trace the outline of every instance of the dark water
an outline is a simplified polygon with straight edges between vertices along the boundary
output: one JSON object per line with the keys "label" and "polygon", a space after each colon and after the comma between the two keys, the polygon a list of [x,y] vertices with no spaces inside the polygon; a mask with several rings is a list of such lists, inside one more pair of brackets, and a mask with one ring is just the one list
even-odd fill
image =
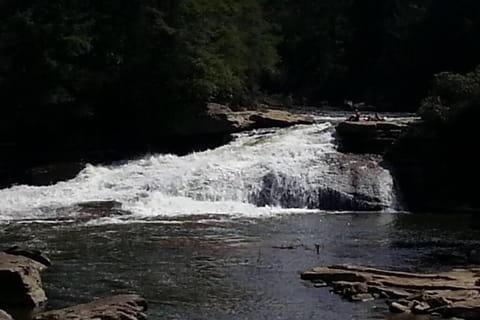
{"label": "dark water", "polygon": [[[0,242],[3,248],[16,244],[45,250],[56,264],[44,273],[44,281],[49,301],[49,308],[57,308],[88,301],[94,298],[119,293],[138,292],[150,301],[149,319],[399,319],[388,315],[384,301],[365,303],[350,303],[329,292],[328,288],[314,288],[310,283],[300,280],[299,273],[316,266],[346,263],[354,263],[410,271],[437,271],[470,264],[468,251],[480,244],[480,216],[468,215],[360,213],[294,215],[265,219],[243,220],[222,219],[206,216],[195,216],[177,220],[153,221],[146,223],[94,226],[75,224],[20,224],[16,223],[0,225]],[[316,253],[315,244],[320,244],[320,255]]]}

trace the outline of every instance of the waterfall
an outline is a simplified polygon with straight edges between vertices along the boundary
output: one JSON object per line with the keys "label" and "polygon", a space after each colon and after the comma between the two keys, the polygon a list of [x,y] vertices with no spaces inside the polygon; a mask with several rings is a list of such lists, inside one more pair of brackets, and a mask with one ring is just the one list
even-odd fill
{"label": "waterfall", "polygon": [[50,186],[36,187],[22,185],[0,190],[0,221],[23,219],[53,219],[66,214],[65,208],[89,201],[115,201],[121,203],[122,209],[130,213],[126,219],[143,219],[153,217],[198,214],[221,214],[245,216],[257,216],[314,210],[385,210],[394,209],[395,197],[392,178],[388,170],[379,165],[380,157],[365,155],[348,155],[337,152],[334,142],[334,128],[331,119],[319,119],[317,124],[278,129],[264,129],[236,134],[230,143],[218,148],[182,156],[170,155],[149,155],[142,158],[111,166],[87,166],[76,178]]}

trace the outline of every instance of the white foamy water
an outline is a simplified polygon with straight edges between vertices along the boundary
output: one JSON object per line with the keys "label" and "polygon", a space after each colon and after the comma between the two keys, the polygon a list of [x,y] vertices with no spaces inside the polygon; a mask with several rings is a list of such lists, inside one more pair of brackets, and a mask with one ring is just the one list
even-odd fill
{"label": "white foamy water", "polygon": [[232,142],[216,149],[182,156],[168,155],[152,155],[120,165],[112,166],[89,166],[72,180],[45,187],[19,186],[0,190],[0,221],[28,219],[51,219],[76,214],[72,212],[67,213],[64,209],[78,203],[93,201],[116,201],[121,203],[123,209],[133,214],[123,217],[122,221],[163,216],[206,214],[223,214],[255,217],[322,208],[323,202],[328,200],[331,192],[349,195],[360,192],[378,198],[387,209],[393,202],[393,183],[389,172],[378,166],[377,160],[366,157],[341,155],[334,148],[331,123],[325,123],[281,129],[261,130],[238,134]]}

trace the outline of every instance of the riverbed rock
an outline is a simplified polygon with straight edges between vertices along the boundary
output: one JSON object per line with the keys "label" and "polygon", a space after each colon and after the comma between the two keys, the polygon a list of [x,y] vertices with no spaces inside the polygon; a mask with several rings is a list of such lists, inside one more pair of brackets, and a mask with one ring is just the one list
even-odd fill
{"label": "riverbed rock", "polygon": [[408,305],[405,305],[401,303],[393,301],[394,302],[387,303],[389,307],[390,312],[395,313],[410,313],[410,309]]}
{"label": "riverbed rock", "polygon": [[398,139],[402,133],[408,129],[410,123],[415,121],[415,117],[410,119],[384,121],[345,121],[338,124],[336,128],[337,136],[339,140],[340,150],[344,152],[359,153],[363,154],[364,153],[383,154],[389,146],[393,144]]}
{"label": "riverbed rock", "polygon": [[34,317],[34,320],[117,320],[145,320],[147,316],[143,313],[147,308],[147,301],[140,296],[131,294],[132,295],[119,295],[101,299],[89,303],[77,305],[72,307],[42,313]]}
{"label": "riverbed rock", "polygon": [[0,320],[12,320],[12,318],[9,314],[4,311],[0,309]]}
{"label": "riverbed rock", "polygon": [[314,119],[308,116],[300,115],[281,110],[265,108],[254,110],[234,111],[230,108],[219,104],[211,103],[207,105],[206,110],[199,113],[196,117],[180,119],[181,124],[168,129],[171,136],[214,135],[227,134],[261,128],[282,127],[286,127],[301,124],[310,124],[314,123]]}
{"label": "riverbed rock", "polygon": [[38,250],[30,249],[26,248],[22,248],[18,246],[14,246],[5,250],[4,252],[11,255],[22,256],[23,256],[38,262],[42,264],[47,267],[51,266],[52,264],[51,260],[42,252]]}
{"label": "riverbed rock", "polygon": [[4,252],[0,252],[0,307],[22,307],[33,308],[39,306],[47,300],[45,293],[42,287],[40,272],[47,267],[43,264],[26,257],[19,255],[12,255]]}
{"label": "riverbed rock", "polygon": [[359,266],[343,265],[315,268],[302,274],[302,279],[313,281],[325,281],[328,285],[333,287],[335,292],[353,301],[360,301],[364,299],[352,299],[352,297],[366,297],[367,293],[375,297],[383,297],[388,299],[387,303],[391,312],[400,313],[429,314],[437,313],[447,317],[457,317],[468,320],[480,319],[480,286],[478,285],[480,277],[480,269],[458,269],[443,273],[435,274],[422,274],[385,270]]}

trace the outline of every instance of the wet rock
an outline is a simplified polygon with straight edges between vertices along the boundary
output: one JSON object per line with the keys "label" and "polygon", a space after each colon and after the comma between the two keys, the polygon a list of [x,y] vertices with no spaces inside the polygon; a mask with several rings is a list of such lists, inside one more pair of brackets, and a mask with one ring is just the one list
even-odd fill
{"label": "wet rock", "polygon": [[382,297],[390,299],[387,303],[391,312],[400,313],[429,314],[437,313],[447,317],[457,317],[467,319],[480,319],[480,288],[479,283],[480,269],[457,269],[449,272],[436,274],[422,274],[385,270],[366,267],[345,265],[315,268],[302,274],[302,278],[313,281],[325,281],[328,285],[333,287],[335,292],[353,301],[362,301],[371,297]]}
{"label": "wet rock", "polygon": [[76,204],[78,211],[84,214],[92,216],[99,217],[115,215],[121,215],[128,214],[128,212],[122,209],[122,203],[115,201],[92,201],[86,202]]}
{"label": "wet rock", "polygon": [[415,301],[412,308],[411,309],[412,313],[417,314],[429,314],[431,309],[431,307],[428,303]]}
{"label": "wet rock", "polygon": [[228,107],[220,104],[211,103],[207,105],[206,112],[198,115],[193,119],[186,118],[180,120],[182,125],[176,125],[170,129],[170,134],[174,136],[204,135],[225,134],[262,128],[279,127],[284,127],[301,124],[311,124],[315,122],[311,117],[294,114],[286,111],[266,108],[256,110],[238,111],[234,111]]}
{"label": "wet rock", "polygon": [[42,264],[48,267],[52,265],[52,263],[50,259],[43,253],[42,252],[37,250],[29,249],[22,248],[18,246],[14,246],[4,251],[6,253],[11,254],[9,255],[23,256],[29,258]]}
{"label": "wet rock", "polygon": [[[339,191],[326,186],[318,186],[318,188],[310,190],[308,197],[303,185],[303,180],[281,174],[271,172],[266,174],[262,178],[262,184],[259,191],[250,195],[249,201],[261,207],[266,206],[277,206],[293,208],[305,208],[327,210],[368,211],[379,211],[387,207],[387,203],[383,203],[381,199],[375,196],[366,193],[372,190],[367,186],[361,185],[353,185],[350,181],[343,183],[338,183]],[[341,179],[350,179],[344,177],[352,177],[352,180],[360,179],[366,176],[355,172],[347,172],[343,177],[340,175],[335,177]],[[369,184],[369,180],[363,178],[362,183]]]}
{"label": "wet rock", "polygon": [[336,292],[340,292],[343,296],[350,297],[355,295],[368,293],[368,287],[366,283],[358,282],[337,281],[332,283],[333,288]]}
{"label": "wet rock", "polygon": [[4,311],[0,309],[0,320],[13,320],[11,316]]}
{"label": "wet rock", "polygon": [[408,129],[409,123],[414,121],[416,119],[414,118],[406,120],[378,121],[344,121],[337,125],[336,130],[340,144],[340,150],[344,152],[361,153],[366,153],[383,154],[389,146],[393,144],[398,139],[402,133]]}
{"label": "wet rock", "polygon": [[34,308],[44,303],[47,299],[42,287],[40,273],[46,266],[43,264],[26,257],[18,255],[11,255],[0,251],[0,306],[9,307],[23,307]]}
{"label": "wet rock", "polygon": [[351,296],[350,299],[353,302],[365,302],[374,300],[374,298],[371,294],[365,293],[361,293],[363,294],[356,294]]}
{"label": "wet rock", "polygon": [[410,309],[409,307],[398,302],[394,302],[396,301],[388,303],[388,304],[390,312],[395,313],[410,313]]}
{"label": "wet rock", "polygon": [[145,320],[147,316],[143,313],[147,308],[147,301],[138,295],[118,295],[71,307],[59,310],[50,311],[37,315],[33,320],[119,320]]}
{"label": "wet rock", "polygon": [[461,318],[467,320],[476,320],[480,319],[480,299],[471,299],[471,300],[455,302],[447,308],[443,314],[444,316]]}
{"label": "wet rock", "polygon": [[68,221],[83,222],[88,221],[92,219],[96,219],[110,217],[127,215],[131,213],[122,209],[122,203],[115,201],[91,201],[89,202],[78,203],[74,205],[62,208],[56,210],[57,215],[53,220],[61,220]]}
{"label": "wet rock", "polygon": [[314,287],[319,288],[327,287],[329,285],[325,282],[320,280],[319,281],[315,281],[314,283]]}

